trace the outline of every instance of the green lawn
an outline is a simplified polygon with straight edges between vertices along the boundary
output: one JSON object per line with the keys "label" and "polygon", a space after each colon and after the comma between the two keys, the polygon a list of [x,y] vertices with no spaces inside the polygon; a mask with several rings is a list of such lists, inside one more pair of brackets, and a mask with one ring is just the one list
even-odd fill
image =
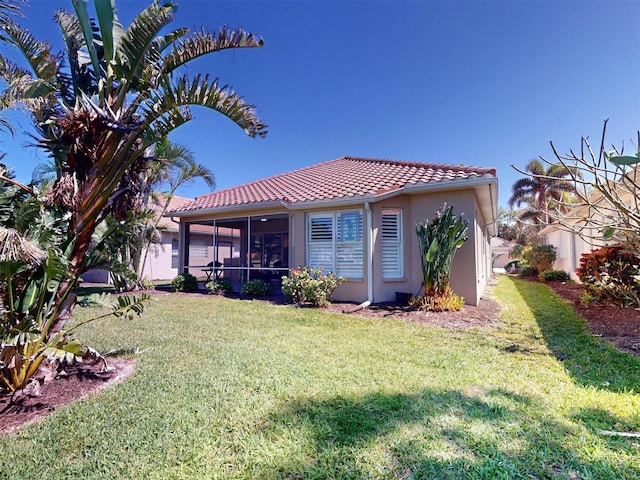
{"label": "green lawn", "polygon": [[[390,320],[373,320],[312,310],[212,297],[158,296],[143,318],[132,322],[108,321],[83,327],[79,335],[101,350],[139,351],[137,372],[123,384],[56,412],[43,421],[10,436],[0,437],[0,478],[265,479],[349,478],[360,479],[448,478],[495,479],[603,479],[640,477],[640,439],[601,436],[596,430],[640,431],[640,380],[640,361],[586,334],[582,320],[545,286],[502,277],[492,292],[504,308],[496,326],[466,331],[432,328]],[[78,316],[94,313],[79,309]]]}

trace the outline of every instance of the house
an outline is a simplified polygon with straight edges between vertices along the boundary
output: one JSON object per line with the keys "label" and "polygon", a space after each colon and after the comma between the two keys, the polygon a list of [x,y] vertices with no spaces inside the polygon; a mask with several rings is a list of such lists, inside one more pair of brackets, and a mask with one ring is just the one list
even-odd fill
{"label": "house", "polygon": [[516,243],[499,237],[494,237],[490,239],[490,246],[493,262],[493,268],[503,268],[512,260],[509,255],[509,253]]}
{"label": "house", "polygon": [[[573,280],[579,280],[575,272],[579,266],[582,255],[607,244],[616,242],[608,242],[602,237],[602,233],[594,225],[595,216],[590,208],[584,204],[567,212],[563,217],[562,224],[556,222],[546,226],[539,232],[543,245],[552,245],[556,251],[556,259],[552,269],[562,270],[568,273]],[[601,196],[596,193],[591,199],[597,201]]]}
{"label": "house", "polygon": [[[179,222],[171,217],[164,216],[160,218],[158,226],[159,236],[158,242],[151,244],[147,255],[143,249],[142,256],[144,260],[141,278],[147,278],[153,280],[168,280],[173,278],[180,272],[179,267]],[[214,228],[209,225],[199,225],[193,227],[191,232],[190,257],[195,266],[192,273],[199,277],[205,275],[210,277],[213,272],[209,266],[214,257],[213,248]],[[239,255],[239,236],[237,231],[233,232],[224,228],[217,228],[218,251],[220,255],[228,256]],[[109,271],[96,269],[89,271],[82,275],[83,281],[94,283],[110,283]],[[176,209],[193,201],[193,199],[173,195],[168,206],[168,210]],[[160,215],[166,197],[160,196],[158,204],[153,203],[150,208]]]}
{"label": "house", "polygon": [[336,301],[394,301],[396,292],[418,293],[422,280],[420,257],[415,225],[435,216],[435,212],[445,204],[453,205],[455,213],[464,215],[469,222],[468,240],[456,254],[451,279],[452,289],[472,305],[477,304],[490,275],[491,264],[489,240],[496,232],[497,206],[497,179],[495,169],[402,161],[349,157],[343,157],[202,196],[171,210],[168,215],[180,221],[180,242],[179,262],[181,269],[192,271],[199,269],[201,259],[193,257],[194,233],[205,227],[218,231],[223,228],[239,236],[239,251],[223,252],[215,232],[213,242],[214,260],[222,265],[223,275],[234,280],[246,281],[256,277],[275,281],[292,267],[306,266],[321,267],[347,279],[334,294]]}
{"label": "house", "polygon": [[638,190],[640,183],[640,168],[636,166],[621,174],[617,174],[610,179],[606,179],[609,187],[601,180],[599,184],[605,192],[597,190],[589,196],[588,200],[559,217],[556,222],[548,225],[539,232],[543,243],[554,246],[556,250],[556,260],[554,264],[554,269],[564,270],[569,273],[572,279],[578,280],[575,270],[579,267],[582,254],[587,253],[602,246],[620,243],[615,238],[605,237],[605,231],[612,227],[624,225],[623,217],[627,216],[627,228],[637,232],[640,221],[638,210],[640,199]]}
{"label": "house", "polygon": [[[151,245],[145,262],[142,268],[142,278],[149,278],[153,280],[161,280],[172,279],[182,271],[178,269],[179,263],[179,222],[174,218],[165,216],[160,219],[159,225],[160,235],[160,241]],[[206,225],[194,226],[191,232],[190,250],[189,254],[192,261],[197,266],[192,273],[199,277],[211,273],[208,265],[214,261],[214,230],[212,226]],[[220,255],[232,256],[239,251],[239,233],[223,228],[217,228],[217,247]],[[168,206],[167,211],[180,208],[194,200],[190,198],[172,196]],[[158,204],[151,207],[160,215],[161,208]],[[161,196],[160,203],[164,200]]]}

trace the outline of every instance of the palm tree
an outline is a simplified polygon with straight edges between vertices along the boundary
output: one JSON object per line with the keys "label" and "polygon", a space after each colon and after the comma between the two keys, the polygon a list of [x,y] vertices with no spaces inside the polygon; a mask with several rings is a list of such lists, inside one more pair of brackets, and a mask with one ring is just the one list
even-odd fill
{"label": "palm tree", "polygon": [[159,237],[159,224],[178,188],[196,179],[202,179],[211,190],[215,189],[215,178],[213,172],[205,166],[196,162],[192,150],[185,145],[170,142],[165,136],[156,144],[154,153],[156,158],[160,159],[159,166],[155,171],[156,175],[150,179],[153,190],[149,192],[149,196],[146,203],[147,206],[155,205],[154,214],[150,222],[145,225],[145,243],[140,250],[145,252],[142,258],[135,266],[138,283],[140,283],[150,248],[154,240]]}
{"label": "palm tree", "polygon": [[[10,22],[13,16],[22,16],[21,6],[26,4],[26,0],[2,0],[0,3],[0,26],[4,25],[9,22]],[[4,116],[0,116],[0,129],[4,129],[7,130],[13,134],[15,131],[13,125]],[[7,39],[2,35],[2,31],[0,28],[0,41],[3,41]],[[10,105],[4,105],[0,98],[0,110]]]}
{"label": "palm tree", "polygon": [[524,172],[527,176],[516,181],[512,187],[512,195],[508,202],[510,207],[519,207],[523,204],[528,206],[520,216],[520,220],[532,220],[536,223],[548,224],[549,218],[548,211],[551,206],[561,206],[565,203],[566,195],[575,192],[575,184],[566,179],[572,175],[568,167],[561,165],[552,164],[546,170],[541,161],[533,159],[527,165]]}
{"label": "palm tree", "polygon": [[39,134],[37,144],[51,155],[55,166],[56,180],[45,202],[50,208],[64,211],[67,227],[66,255],[70,277],[63,280],[56,294],[56,302],[62,306],[54,319],[54,332],[63,328],[75,302],[72,292],[83,270],[95,228],[108,216],[124,220],[128,212],[134,210],[141,200],[140,189],[152,159],[148,150],[158,139],[191,120],[190,105],[203,106],[218,112],[232,120],[251,137],[266,136],[266,126],[255,116],[255,109],[230,89],[207,75],[182,73],[180,68],[203,55],[231,48],[250,48],[263,46],[262,40],[240,29],[233,30],[223,27],[217,32],[192,32],[182,27],[162,33],[174,19],[175,3],[161,5],[157,0],[139,14],[126,29],[119,23],[114,0],[94,0],[96,20],[91,20],[86,1],[72,0],[74,14],[61,10],[56,15],[66,48],[62,54],[53,53],[49,44],[38,40],[29,32],[10,19],[2,25],[4,38],[24,55],[27,67],[23,67],[0,55],[0,76],[6,85],[0,99],[1,106],[23,105],[30,111]]}

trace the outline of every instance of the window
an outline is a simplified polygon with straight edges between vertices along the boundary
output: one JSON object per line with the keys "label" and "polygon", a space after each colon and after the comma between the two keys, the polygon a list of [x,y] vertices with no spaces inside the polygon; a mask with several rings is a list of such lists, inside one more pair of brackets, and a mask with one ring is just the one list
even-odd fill
{"label": "window", "polygon": [[402,209],[382,209],[381,233],[382,245],[382,270],[384,279],[398,279],[403,278],[404,274],[403,269],[403,253],[402,230]]}
{"label": "window", "polygon": [[338,275],[348,279],[363,279],[364,254],[363,241],[363,216],[362,211],[347,211],[344,212],[309,214],[307,218],[307,265],[312,268],[323,267],[326,272],[334,272]]}
{"label": "window", "polygon": [[172,238],[172,250],[171,255],[172,253],[171,262],[171,268],[174,269],[178,269],[179,265],[178,266],[179,256],[179,241],[177,237],[173,237],[175,238]]}
{"label": "window", "polygon": [[208,248],[211,242],[206,238],[195,238],[194,239],[192,235],[189,247],[189,258],[207,258],[208,254]]}

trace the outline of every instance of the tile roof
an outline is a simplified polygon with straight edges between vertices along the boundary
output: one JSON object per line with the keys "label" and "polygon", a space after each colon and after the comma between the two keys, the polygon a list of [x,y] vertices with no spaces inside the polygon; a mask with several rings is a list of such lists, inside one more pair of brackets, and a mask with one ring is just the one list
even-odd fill
{"label": "tile roof", "polygon": [[373,197],[400,189],[408,185],[424,184],[496,176],[496,170],[492,168],[481,168],[477,167],[351,157],[343,157],[336,159],[198,197],[189,203],[178,206],[171,213],[176,213],[224,207],[239,206],[281,201],[286,204],[327,200],[336,200],[369,196]]}

